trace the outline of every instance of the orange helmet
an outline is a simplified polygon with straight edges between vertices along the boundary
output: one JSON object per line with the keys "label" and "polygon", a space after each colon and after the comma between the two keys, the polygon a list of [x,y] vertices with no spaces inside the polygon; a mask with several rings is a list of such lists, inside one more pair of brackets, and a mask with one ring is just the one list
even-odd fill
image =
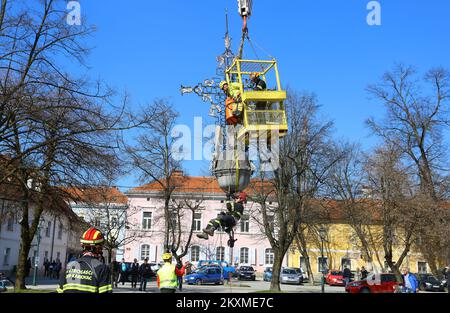
{"label": "orange helmet", "polygon": [[260,74],[258,72],[254,72],[250,74],[250,77],[252,80],[256,78],[259,78]]}
{"label": "orange helmet", "polygon": [[96,228],[92,227],[83,233],[82,237],[81,237],[80,241],[82,245],[92,246],[96,246],[101,245],[104,243],[104,237],[101,231]]}
{"label": "orange helmet", "polygon": [[246,202],[247,198],[247,194],[244,192],[239,192],[241,193],[237,193],[235,196],[235,199],[242,200],[240,201]]}

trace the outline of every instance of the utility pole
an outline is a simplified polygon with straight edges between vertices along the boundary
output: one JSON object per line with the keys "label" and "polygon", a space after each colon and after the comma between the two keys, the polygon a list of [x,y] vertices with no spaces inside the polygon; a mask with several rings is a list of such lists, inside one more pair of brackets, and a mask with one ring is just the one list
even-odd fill
{"label": "utility pole", "polygon": [[41,226],[39,222],[39,224],[37,230],[37,251],[34,264],[35,268],[34,266],[33,281],[33,286],[36,286],[36,282],[37,272],[39,265],[39,249],[41,236],[40,235]]}
{"label": "utility pole", "polygon": [[56,214],[54,217],[53,225],[52,242],[51,246],[50,261],[51,263],[53,260],[53,255],[54,243],[55,237],[56,221]]}

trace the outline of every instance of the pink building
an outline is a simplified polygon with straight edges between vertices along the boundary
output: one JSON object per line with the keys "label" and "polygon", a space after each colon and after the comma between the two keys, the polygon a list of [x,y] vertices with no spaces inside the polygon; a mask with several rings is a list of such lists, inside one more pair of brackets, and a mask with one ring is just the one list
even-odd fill
{"label": "pink building", "polygon": [[[228,237],[226,233],[216,232],[215,236],[207,241],[197,238],[195,234],[200,233],[210,220],[222,211],[226,211],[225,196],[214,177],[191,177],[185,176],[181,173],[177,173],[177,186],[173,194],[174,203],[182,203],[187,199],[191,205],[199,206],[194,217],[195,223],[195,230],[187,256],[183,260],[188,260],[195,264],[200,260],[224,260],[233,264],[253,266],[258,272],[262,272],[265,267],[271,267],[273,263],[273,253],[267,238],[263,235],[259,225],[253,217],[243,219],[237,226],[235,233],[236,242],[234,248],[230,249],[227,245]],[[161,189],[158,183],[154,182],[131,190],[126,193],[129,198],[129,216],[130,226],[127,231],[140,233],[136,239],[125,246],[125,260],[132,261],[135,257],[140,261],[148,257],[150,262],[159,263],[163,252],[164,232],[164,204],[161,194]],[[186,207],[183,215],[181,225],[186,231],[183,238],[187,238],[192,220],[192,212]],[[248,202],[244,214],[248,214],[254,203]]]}

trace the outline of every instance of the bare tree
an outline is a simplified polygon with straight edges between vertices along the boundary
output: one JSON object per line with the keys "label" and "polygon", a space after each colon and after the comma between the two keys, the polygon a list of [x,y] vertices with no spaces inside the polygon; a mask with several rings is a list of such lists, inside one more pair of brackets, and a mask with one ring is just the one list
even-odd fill
{"label": "bare tree", "polygon": [[[401,265],[408,254],[416,238],[421,215],[420,201],[414,191],[414,186],[411,174],[408,169],[401,161],[401,153],[392,146],[377,149],[367,162],[366,166],[368,187],[369,193],[374,200],[373,205],[375,209],[375,213],[381,222],[382,228],[380,241],[383,246],[385,261],[393,272],[400,278],[400,269]],[[397,259],[394,259],[394,253],[396,249],[400,252]]]}
{"label": "bare tree", "polygon": [[130,157],[132,166],[135,169],[139,172],[141,181],[146,182],[150,180],[156,182],[162,190],[161,195],[164,202],[164,248],[167,252],[171,249],[172,219],[173,213],[170,201],[174,192],[184,179],[182,175],[175,175],[180,171],[181,167],[180,163],[173,155],[175,138],[173,138],[171,133],[176,121],[178,114],[167,101],[161,100],[155,100],[153,104],[144,110],[149,115],[155,117],[141,125],[142,132],[136,139],[134,145],[124,144],[126,153]]}
{"label": "bare tree", "polygon": [[[449,228],[448,219],[445,219],[446,211],[442,202],[447,201],[445,184],[448,180],[449,162],[448,148],[442,137],[443,132],[450,124],[449,116],[450,92],[450,74],[448,70],[440,67],[429,70],[424,76],[422,80],[418,78],[415,70],[411,67],[398,65],[394,70],[385,74],[379,84],[369,86],[368,91],[386,107],[386,114],[384,120],[378,122],[370,118],[367,122],[372,131],[390,145],[402,153],[406,161],[414,167],[421,195],[417,195],[429,205],[429,214],[423,214],[424,219],[422,223],[428,227],[421,227],[420,232],[425,246],[429,247],[434,246],[429,252],[433,250],[436,252],[444,250],[448,251],[448,241],[440,235],[443,231],[436,231]],[[435,274],[438,258],[436,254],[425,253],[428,262]]]}
{"label": "bare tree", "polygon": [[[253,199],[259,206],[263,229],[274,251],[273,278],[271,284],[271,290],[280,290],[279,279],[283,258],[296,237],[311,207],[311,202],[319,193],[321,187],[324,183],[330,169],[336,160],[330,148],[330,133],[332,122],[320,122],[317,115],[319,107],[315,96],[306,94],[300,96],[290,89],[287,104],[290,129],[288,135],[284,137],[280,143],[279,166],[273,173],[260,173],[260,180],[253,188],[255,192]],[[269,205],[270,199],[273,199],[274,205]]]}
{"label": "bare tree", "polygon": [[374,242],[371,228],[376,222],[374,218],[375,214],[373,204],[365,192],[365,181],[364,156],[357,145],[344,143],[336,146],[336,154],[343,156],[335,164],[332,169],[330,177],[326,182],[328,196],[333,200],[336,200],[333,205],[335,210],[338,210],[344,220],[348,222],[357,236],[365,260],[369,265],[369,267],[373,267],[374,256],[379,260],[376,243]]}

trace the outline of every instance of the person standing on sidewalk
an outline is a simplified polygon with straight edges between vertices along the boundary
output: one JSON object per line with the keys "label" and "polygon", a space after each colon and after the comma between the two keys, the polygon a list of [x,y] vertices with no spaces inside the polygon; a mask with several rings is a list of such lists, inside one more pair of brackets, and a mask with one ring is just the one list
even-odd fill
{"label": "person standing on sidewalk", "polygon": [[130,272],[131,274],[131,282],[132,288],[137,288],[137,283],[139,275],[139,264],[136,258],[135,257],[134,262],[131,266]]}
{"label": "person standing on sidewalk", "polygon": [[181,262],[177,262],[177,265],[172,264],[172,254],[167,252],[163,254],[162,258],[164,262],[164,264],[161,269],[158,270],[157,275],[157,285],[161,293],[175,293],[177,288],[178,282],[178,277],[183,276],[185,272],[185,268]]}
{"label": "person standing on sidewalk", "polygon": [[148,259],[147,257],[144,261],[144,263],[140,266],[139,270],[139,274],[141,278],[139,291],[146,291],[147,281],[150,278],[152,271],[150,264],[148,264]]}
{"label": "person standing on sidewalk", "polygon": [[351,270],[347,267],[349,266],[345,266],[343,271],[343,275],[344,281],[345,286],[347,286],[351,279],[351,274],[352,276]]}
{"label": "person standing on sidewalk", "polygon": [[111,283],[110,271],[109,267],[100,261],[103,251],[104,237],[100,230],[93,228],[89,228],[82,236],[80,241],[81,243],[83,252],[80,258],[67,264],[65,272],[60,282],[60,284],[57,290],[58,293],[112,293],[113,289]]}
{"label": "person standing on sidewalk", "polygon": [[361,269],[361,280],[362,280],[366,279],[368,275],[368,271],[366,270],[364,266],[362,266]]}
{"label": "person standing on sidewalk", "polygon": [[419,292],[419,286],[418,281],[415,275],[411,273],[408,267],[403,268],[403,276],[402,274],[403,281],[403,285],[402,292],[405,293],[415,293]]}

